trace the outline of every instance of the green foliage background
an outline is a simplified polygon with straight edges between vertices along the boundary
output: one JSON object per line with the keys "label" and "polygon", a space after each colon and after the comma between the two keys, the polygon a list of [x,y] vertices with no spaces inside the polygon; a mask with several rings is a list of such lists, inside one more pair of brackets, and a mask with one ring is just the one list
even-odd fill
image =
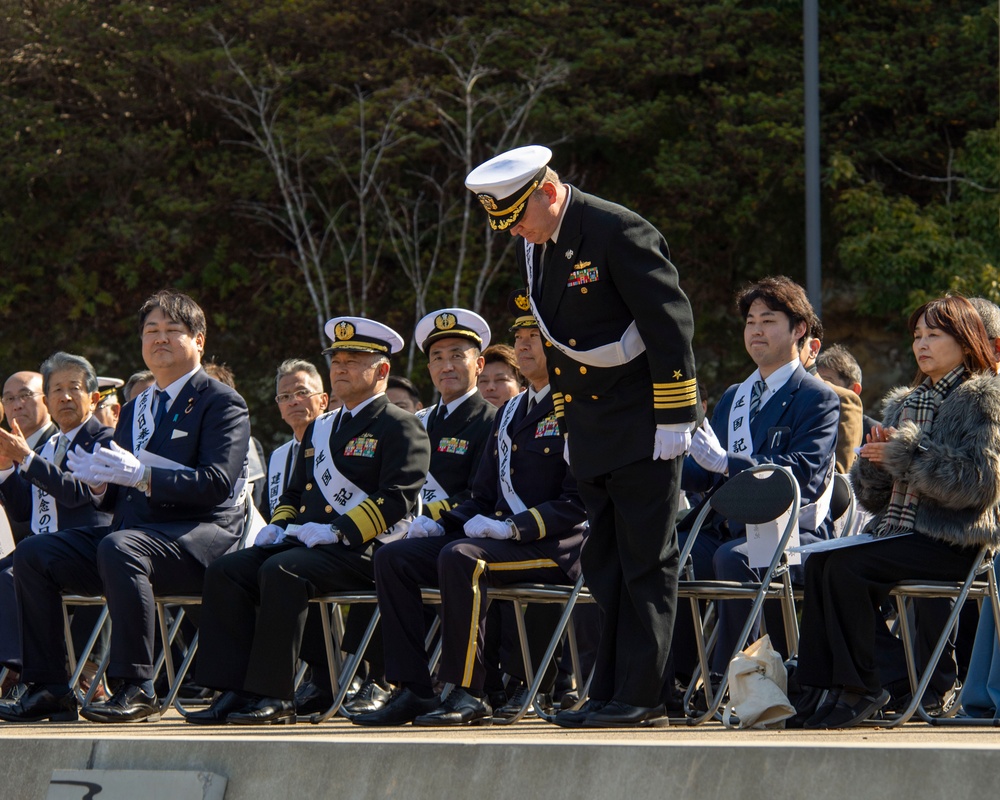
{"label": "green foliage background", "polygon": [[[507,294],[517,281],[509,241],[487,236],[478,213],[463,228],[464,168],[447,142],[450,121],[462,125],[461,85],[454,70],[478,53],[485,70],[475,85],[477,131],[465,154],[475,164],[505,146],[535,142],[552,145],[557,169],[575,185],[637,209],[663,230],[697,314],[699,373],[713,395],[749,370],[730,298],[741,283],[778,271],[804,281],[802,10],[800,2],[596,2],[422,2],[418,0],[266,0],[146,5],[105,0],[0,0],[0,373],[34,367],[56,348],[85,354],[103,374],[125,376],[141,366],[134,312],[148,292],[167,285],[189,291],[210,319],[207,353],[233,367],[253,413],[255,433],[269,445],[285,435],[271,400],[273,368],[287,356],[321,358],[316,311],[285,240],[246,209],[271,208],[279,199],[273,173],[226,113],[219,96],[239,96],[242,88],[223,51],[222,41],[253,81],[276,91],[274,129],[292,149],[318,208],[337,210],[338,229],[364,243],[346,257],[331,247],[325,263],[332,308],[377,316],[409,334],[415,319],[414,292],[390,240],[385,208],[417,230],[414,262],[429,266],[435,236],[442,255],[426,286],[426,307],[474,302],[486,250],[500,265],[480,304],[502,339]],[[866,372],[867,403],[912,370],[901,317],[921,301],[949,289],[1000,299],[1000,129],[998,125],[998,6],[978,0],[823,0],[820,11],[822,116],[824,317],[828,343],[842,341],[858,355]],[[349,180],[361,158],[357,97],[365,98],[368,146],[392,109],[403,109],[392,125],[401,142],[379,166],[387,201],[362,225]],[[538,96],[514,141],[504,140],[504,123],[524,87],[537,80],[539,63],[567,73]],[[430,393],[418,358],[412,375]],[[429,185],[448,203],[435,207]]]}

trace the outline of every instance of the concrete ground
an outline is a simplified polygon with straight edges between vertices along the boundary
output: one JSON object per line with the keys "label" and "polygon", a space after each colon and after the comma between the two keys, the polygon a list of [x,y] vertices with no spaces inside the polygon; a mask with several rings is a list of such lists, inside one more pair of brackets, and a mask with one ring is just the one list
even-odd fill
{"label": "concrete ground", "polygon": [[456,797],[551,798],[618,797],[636,800],[647,798],[841,798],[959,798],[994,793],[1000,769],[1000,731],[994,728],[937,728],[914,722],[900,730],[866,728],[842,731],[727,731],[718,724],[622,731],[569,731],[532,719],[515,725],[440,731],[419,728],[365,729],[340,720],[317,725],[306,723],[268,728],[202,727],[186,724],[173,710],[158,723],[112,726],[85,722],[29,725],[0,724],[0,738],[5,756],[0,762],[0,784],[4,798],[44,798],[52,769],[205,770],[228,778],[227,800],[312,797],[437,799]]}

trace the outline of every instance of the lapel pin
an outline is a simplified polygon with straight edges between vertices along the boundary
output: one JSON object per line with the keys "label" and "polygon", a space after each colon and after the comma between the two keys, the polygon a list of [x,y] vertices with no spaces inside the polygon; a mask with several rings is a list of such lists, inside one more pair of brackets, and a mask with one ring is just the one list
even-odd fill
{"label": "lapel pin", "polygon": [[[189,414],[193,407],[195,401],[195,397],[190,397],[184,412],[185,414]],[[176,422],[176,416],[175,419]]]}
{"label": "lapel pin", "polygon": [[565,257],[567,260],[572,259],[574,255],[574,251],[572,249],[568,249],[565,253]]}

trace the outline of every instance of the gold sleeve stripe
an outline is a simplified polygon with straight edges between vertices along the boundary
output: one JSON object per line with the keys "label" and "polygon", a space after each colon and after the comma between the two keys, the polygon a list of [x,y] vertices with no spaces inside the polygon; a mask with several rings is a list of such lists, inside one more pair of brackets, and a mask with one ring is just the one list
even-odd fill
{"label": "gold sleeve stripe", "polygon": [[674,388],[654,388],[654,396],[670,396],[695,394],[697,390],[696,387],[676,387]]}
{"label": "gold sleeve stripe", "polygon": [[496,562],[488,564],[490,571],[514,571],[524,569],[536,569],[557,567],[559,566],[553,559],[535,559],[533,560],[510,562]]}
{"label": "gold sleeve stripe", "polygon": [[437,521],[443,513],[449,511],[454,506],[446,500],[440,500],[427,504],[423,509],[423,515],[428,515],[433,520]]}
{"label": "gold sleeve stripe", "polygon": [[654,410],[687,408],[696,405],[696,401],[692,398],[690,401],[666,402],[654,402]]}
{"label": "gold sleeve stripe", "polygon": [[386,530],[387,526],[384,518],[376,503],[369,498],[345,514],[354,522],[362,536],[362,540],[368,542]]}
{"label": "gold sleeve stripe", "polygon": [[480,616],[480,610],[482,598],[479,584],[479,580],[486,567],[485,561],[478,559],[471,578],[472,598],[470,621],[464,665],[462,686],[471,686],[477,648]]}
{"label": "gold sleeve stripe", "polygon": [[537,539],[541,539],[545,538],[547,532],[544,520],[539,512],[534,508],[527,509],[536,521],[539,533]]}
{"label": "gold sleeve stripe", "polygon": [[692,387],[696,386],[697,380],[695,379],[688,379],[690,380],[665,383],[653,383],[654,389],[663,388],[688,387]]}
{"label": "gold sleeve stripe", "polygon": [[286,505],[281,505],[276,508],[270,521],[273,523],[279,521],[296,519],[297,514],[297,510],[294,506]]}

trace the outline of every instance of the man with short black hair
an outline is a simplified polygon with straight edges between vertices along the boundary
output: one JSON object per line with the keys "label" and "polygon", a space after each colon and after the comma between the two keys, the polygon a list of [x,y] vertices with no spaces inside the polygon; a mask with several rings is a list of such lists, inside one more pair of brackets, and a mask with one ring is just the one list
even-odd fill
{"label": "man with short black hair", "polygon": [[82,716],[96,722],[157,721],[160,711],[153,686],[155,594],[198,594],[206,565],[236,545],[242,532],[249,418],[245,402],[234,390],[209,378],[201,367],[206,331],[205,313],[190,297],[175,291],[161,291],[146,299],[138,314],[143,357],[156,382],[125,407],[111,447],[71,451],[66,458],[74,479],[88,484],[104,509],[113,510],[112,526],[71,528],[27,539],[15,550],[14,569],[23,640],[24,678],[29,690],[16,704],[0,707],[0,719],[12,722],[65,721],[77,719],[77,699],[68,686],[62,615],[62,592],[106,596],[112,624],[108,674],[119,686],[109,700],[84,707]]}

